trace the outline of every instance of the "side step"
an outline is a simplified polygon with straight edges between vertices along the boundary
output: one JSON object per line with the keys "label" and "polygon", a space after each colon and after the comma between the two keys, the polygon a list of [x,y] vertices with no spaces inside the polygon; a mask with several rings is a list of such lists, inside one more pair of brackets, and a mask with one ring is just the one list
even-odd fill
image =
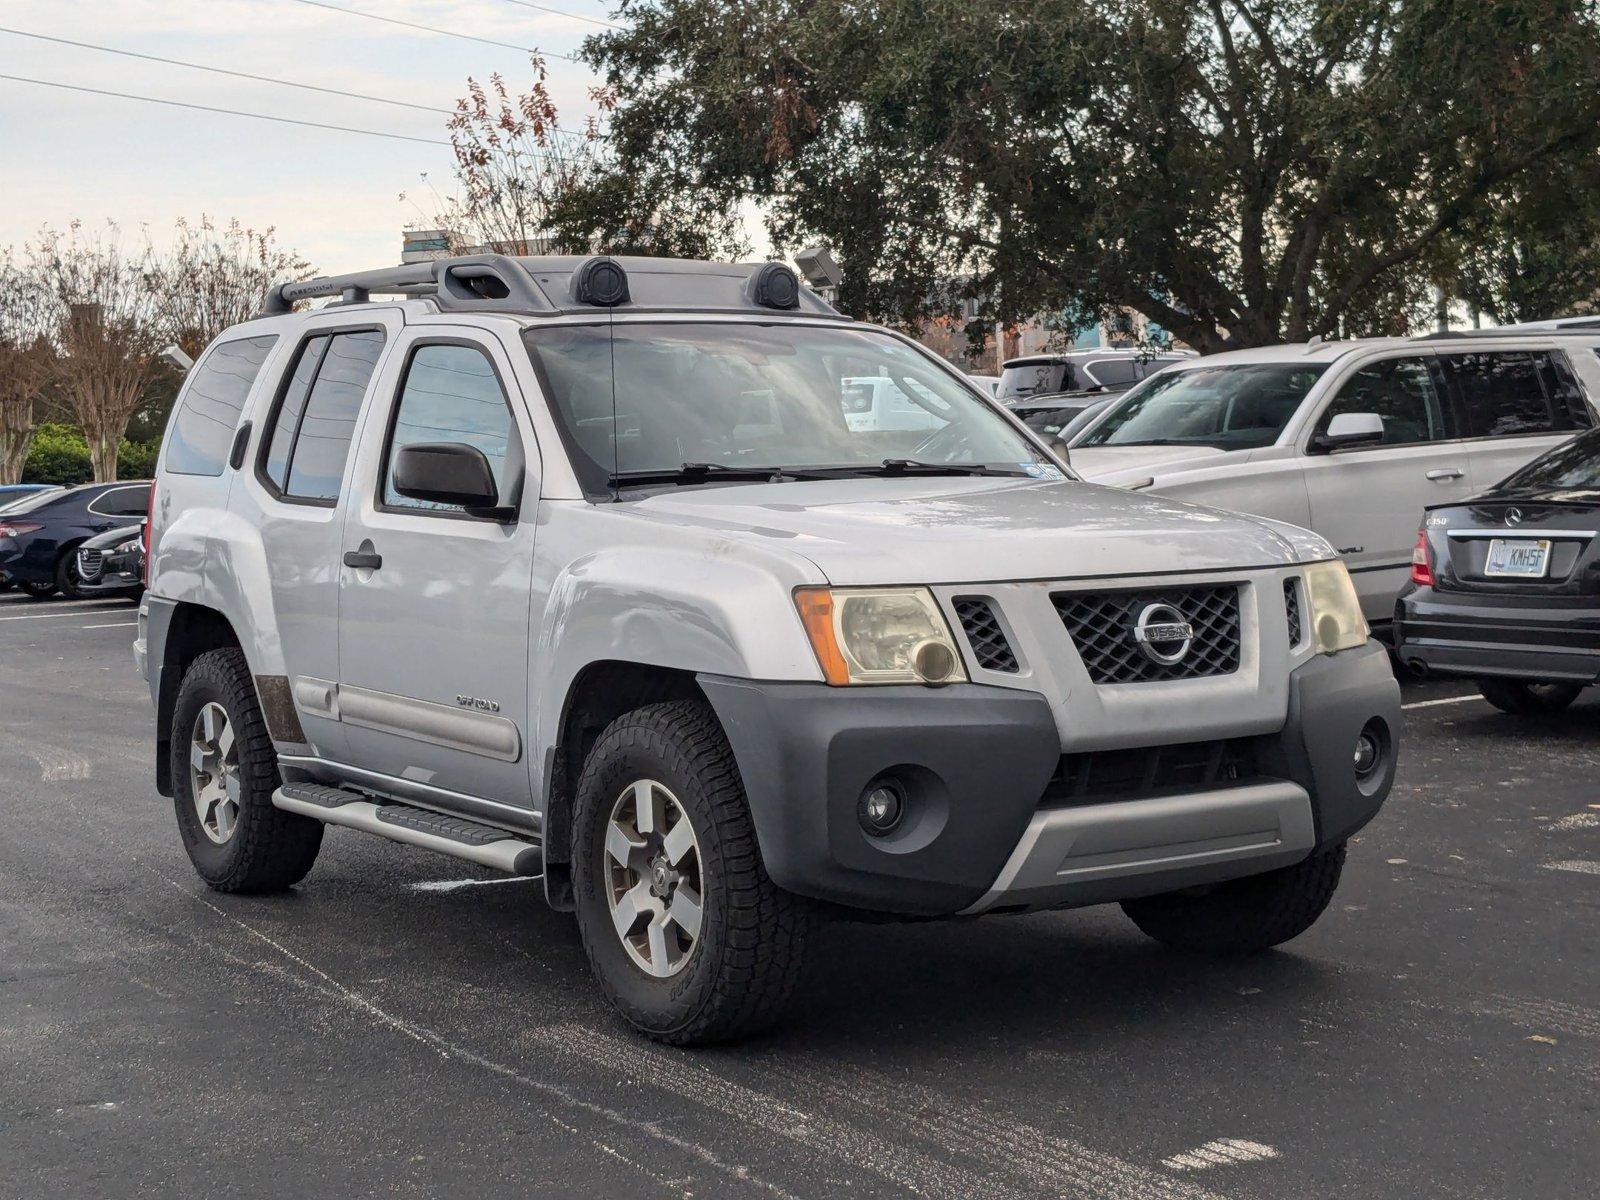
{"label": "side step", "polygon": [[376,797],[360,792],[311,783],[285,783],[272,794],[273,806],[335,825],[347,826],[410,845],[426,848],[516,875],[536,877],[542,874],[543,858],[541,844],[534,838],[466,819]]}

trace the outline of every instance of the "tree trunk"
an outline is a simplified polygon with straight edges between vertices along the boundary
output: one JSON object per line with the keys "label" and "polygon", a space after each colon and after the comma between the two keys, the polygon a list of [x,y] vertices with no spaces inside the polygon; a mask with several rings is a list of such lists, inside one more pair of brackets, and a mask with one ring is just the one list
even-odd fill
{"label": "tree trunk", "polygon": [[24,404],[0,404],[0,484],[21,483],[21,476],[33,435],[33,405],[31,401]]}
{"label": "tree trunk", "polygon": [[94,482],[112,482],[116,480],[120,437],[102,430],[97,433],[86,431]]}

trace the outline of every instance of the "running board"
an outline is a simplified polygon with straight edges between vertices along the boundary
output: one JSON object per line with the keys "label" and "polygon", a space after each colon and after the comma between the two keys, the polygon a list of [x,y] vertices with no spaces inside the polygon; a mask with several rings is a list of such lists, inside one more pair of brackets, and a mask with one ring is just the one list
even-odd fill
{"label": "running board", "polygon": [[422,847],[516,875],[534,877],[542,875],[543,858],[541,845],[536,839],[463,818],[384,799],[361,792],[311,783],[285,783],[272,794],[273,806],[331,824],[349,827],[378,835],[400,843]]}

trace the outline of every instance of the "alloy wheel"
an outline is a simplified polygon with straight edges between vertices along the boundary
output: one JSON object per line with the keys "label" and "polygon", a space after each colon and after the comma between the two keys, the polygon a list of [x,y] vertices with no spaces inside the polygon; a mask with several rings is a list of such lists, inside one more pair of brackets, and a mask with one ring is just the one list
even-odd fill
{"label": "alloy wheel", "polygon": [[230,839],[236,827],[240,808],[240,783],[236,740],[226,711],[220,703],[207,702],[197,714],[191,736],[190,765],[191,794],[201,829],[212,842],[223,845]]}
{"label": "alloy wheel", "polygon": [[669,789],[655,780],[638,780],[623,790],[614,803],[605,831],[606,899],[615,930],[633,963],[655,978],[673,977],[688,964],[698,943],[703,919],[702,867],[700,849],[687,812]]}

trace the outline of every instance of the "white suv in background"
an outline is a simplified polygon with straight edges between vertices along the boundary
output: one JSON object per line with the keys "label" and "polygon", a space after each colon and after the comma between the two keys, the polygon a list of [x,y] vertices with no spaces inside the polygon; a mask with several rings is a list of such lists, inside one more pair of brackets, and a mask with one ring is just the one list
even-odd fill
{"label": "white suv in background", "polygon": [[1313,529],[1329,540],[1350,567],[1369,623],[1385,626],[1404,582],[1423,507],[1467,498],[1595,422],[1593,400],[1600,392],[1600,331],[1551,329],[1295,344],[1226,353],[1176,364],[1127,393],[1072,440],[1072,466],[1086,479],[1277,519]]}

